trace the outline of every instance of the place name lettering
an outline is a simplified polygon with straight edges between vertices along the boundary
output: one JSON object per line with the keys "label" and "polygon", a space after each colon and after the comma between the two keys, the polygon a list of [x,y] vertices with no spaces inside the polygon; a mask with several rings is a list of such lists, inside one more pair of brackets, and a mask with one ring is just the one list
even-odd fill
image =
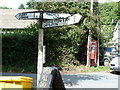
{"label": "place name lettering", "polygon": [[56,26],[60,26],[64,24],[64,19],[56,19],[58,20],[53,20],[43,21],[42,26],[43,27],[51,27]]}

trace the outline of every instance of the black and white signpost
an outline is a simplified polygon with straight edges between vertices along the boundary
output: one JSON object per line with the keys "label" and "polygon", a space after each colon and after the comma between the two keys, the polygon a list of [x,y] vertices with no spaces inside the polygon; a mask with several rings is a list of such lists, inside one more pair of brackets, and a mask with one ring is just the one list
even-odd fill
{"label": "black and white signpost", "polygon": [[43,28],[47,28],[59,26],[69,25],[74,24],[79,22],[82,16],[79,14],[74,14],[74,15],[62,13],[55,13],[40,11],[34,11],[32,12],[26,12],[18,13],[15,17],[19,20],[29,20],[34,19],[38,20],[39,26],[40,26],[38,34],[38,54],[37,69],[37,88],[39,88],[39,84],[40,80],[43,70]]}
{"label": "black and white signpost", "polygon": [[82,16],[79,14],[75,14],[66,18],[61,19],[57,19],[45,20],[42,22],[42,28],[47,28],[51,27],[62,26],[74,24],[79,22]]}
{"label": "black and white signpost", "polygon": [[26,12],[18,13],[15,17],[20,20],[27,20],[36,19],[40,19],[41,14],[43,19],[44,20],[57,19],[61,19],[66,18],[71,16],[71,14],[61,13],[55,13],[40,11],[32,11],[30,12]]}

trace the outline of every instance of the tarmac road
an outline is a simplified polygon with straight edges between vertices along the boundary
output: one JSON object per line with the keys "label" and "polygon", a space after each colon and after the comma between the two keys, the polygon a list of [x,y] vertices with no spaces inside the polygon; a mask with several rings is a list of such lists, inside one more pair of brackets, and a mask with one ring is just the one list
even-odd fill
{"label": "tarmac road", "polygon": [[[118,81],[119,77],[120,79],[119,74],[110,73],[104,72],[98,72],[96,73],[90,73],[74,74],[69,75],[67,74],[63,74],[61,75],[65,86],[65,88],[72,88],[70,89],[74,88],[118,88],[118,84],[120,87],[119,83],[119,79]],[[33,87],[36,87],[36,74],[32,74],[20,73],[8,73],[2,72],[4,73],[0,73],[0,75],[2,74],[4,76],[25,76],[33,78]],[[113,90],[115,89],[107,89],[109,90]],[[106,90],[108,90],[106,89],[104,89]]]}
{"label": "tarmac road", "polygon": [[83,74],[69,75],[62,75],[63,80],[66,88],[118,88],[119,82],[118,78],[119,79],[120,78],[119,75],[110,73],[102,72],[98,72],[96,73],[89,73]]}

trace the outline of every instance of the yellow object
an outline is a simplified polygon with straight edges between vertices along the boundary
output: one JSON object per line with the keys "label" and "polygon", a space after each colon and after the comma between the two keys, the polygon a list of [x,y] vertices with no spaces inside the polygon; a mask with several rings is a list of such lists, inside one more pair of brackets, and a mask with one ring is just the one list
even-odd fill
{"label": "yellow object", "polygon": [[[15,88],[19,88],[19,90],[27,90],[25,89],[29,90],[32,86],[32,78],[23,76],[0,76],[0,90],[7,90],[7,88],[12,88],[10,89]],[[3,88],[5,89],[2,89]]]}

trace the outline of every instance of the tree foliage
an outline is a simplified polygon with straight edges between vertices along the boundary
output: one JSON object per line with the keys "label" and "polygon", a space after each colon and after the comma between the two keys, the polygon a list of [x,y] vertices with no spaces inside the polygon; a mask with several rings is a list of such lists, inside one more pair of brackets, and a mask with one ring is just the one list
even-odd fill
{"label": "tree foliage", "polygon": [[14,30],[6,31],[8,30],[3,30],[2,37],[2,45],[3,43],[2,50],[3,50],[2,53],[2,59],[3,71],[7,71],[20,72],[36,72],[37,60],[37,45],[38,31],[37,26],[30,25],[29,27],[25,28],[25,30]]}
{"label": "tree foliage", "polygon": [[[95,6],[94,12],[95,12],[94,16],[91,16],[90,13],[90,4],[89,2],[85,3],[77,2],[27,2],[28,8],[31,8],[40,10],[53,12],[60,13],[67,13],[74,14],[78,13],[82,15],[83,16],[81,20],[78,24],[70,26],[60,27],[58,28],[46,29],[47,33],[45,33],[45,41],[45,45],[47,45],[47,49],[48,51],[47,54],[48,58],[46,59],[50,62],[49,63],[53,60],[53,64],[55,61],[55,60],[59,62],[61,61],[63,64],[63,61],[66,61],[65,64],[71,64],[75,63],[79,61],[80,61],[81,63],[82,59],[85,61],[85,58],[83,58],[80,57],[80,53],[83,53],[82,49],[83,47],[86,48],[87,37],[88,35],[88,30],[91,29],[93,34],[93,39],[96,39],[97,37],[96,33],[97,27],[96,29],[97,23],[97,14],[96,14],[98,3],[94,3],[94,8]],[[84,49],[84,55],[82,56],[85,56],[86,52]],[[53,47],[52,48],[52,43],[55,46]],[[52,37],[46,37],[47,36],[51,35],[50,36]],[[48,50],[48,47],[50,49],[52,50]],[[56,35],[57,35],[57,37],[53,36]],[[57,49],[52,49],[55,48]]]}
{"label": "tree foliage", "polygon": [[99,6],[100,15],[99,13],[100,19],[101,30],[100,37],[101,37],[100,40],[102,43],[106,43],[101,45],[103,47],[105,47],[109,46],[108,43],[109,42],[111,41],[113,35],[112,34],[115,26],[119,18],[118,14],[119,10],[119,6],[118,8],[119,5],[118,2],[114,2],[110,3],[100,3]]}
{"label": "tree foliage", "polygon": [[0,6],[0,9],[12,9],[4,6]]}
{"label": "tree foliage", "polygon": [[25,9],[24,5],[23,4],[19,4],[21,5],[17,8],[20,9]]}
{"label": "tree foliage", "polygon": [[[104,47],[104,43],[108,42],[111,36],[111,25],[105,26],[102,25],[105,24],[111,24],[111,19],[114,19],[114,21],[117,21],[117,16],[115,15],[118,11],[116,7],[117,6],[115,3],[107,4],[99,4],[94,2],[94,12],[92,16],[90,14],[90,4],[89,2],[85,3],[77,2],[32,2],[35,0],[31,0],[33,1],[27,3],[28,7],[26,8],[31,9],[35,9],[53,12],[60,13],[68,13],[72,14],[79,13],[83,16],[79,23],[78,23],[74,25],[59,27],[44,29],[44,45],[46,45],[46,61],[45,66],[54,66],[63,67],[63,66],[72,64],[75,65],[79,65],[80,63],[84,63],[85,65],[86,57],[86,50],[88,31],[91,30],[92,32],[92,38],[96,41],[99,35],[100,43],[100,48]],[[37,57],[37,38],[38,29],[36,25],[33,25],[29,27],[23,32],[22,30],[13,34],[8,34],[3,35],[3,45],[4,43],[3,50],[4,50],[3,55],[3,61],[4,65],[8,65],[10,63],[15,66],[17,60],[21,62],[23,61],[22,65],[17,66],[18,68],[28,64],[28,62],[30,67],[31,65],[33,69],[36,65]],[[102,53],[103,55],[102,49],[100,49]],[[34,68],[31,72],[34,72]],[[100,30],[101,27],[103,31]],[[14,52],[9,52],[12,50]],[[108,8],[108,10],[104,9]],[[112,4],[114,7],[111,6]],[[109,7],[110,4],[111,7]],[[107,36],[109,37],[104,37]],[[8,47],[11,46],[10,48]]]}
{"label": "tree foliage", "polygon": [[[103,25],[108,25],[115,24],[117,22],[118,18],[118,14],[119,10],[117,9],[119,9],[118,2],[112,2],[110,3],[101,3],[99,4],[100,10],[99,9],[100,13],[101,23]],[[114,20],[114,22],[111,21]]]}

